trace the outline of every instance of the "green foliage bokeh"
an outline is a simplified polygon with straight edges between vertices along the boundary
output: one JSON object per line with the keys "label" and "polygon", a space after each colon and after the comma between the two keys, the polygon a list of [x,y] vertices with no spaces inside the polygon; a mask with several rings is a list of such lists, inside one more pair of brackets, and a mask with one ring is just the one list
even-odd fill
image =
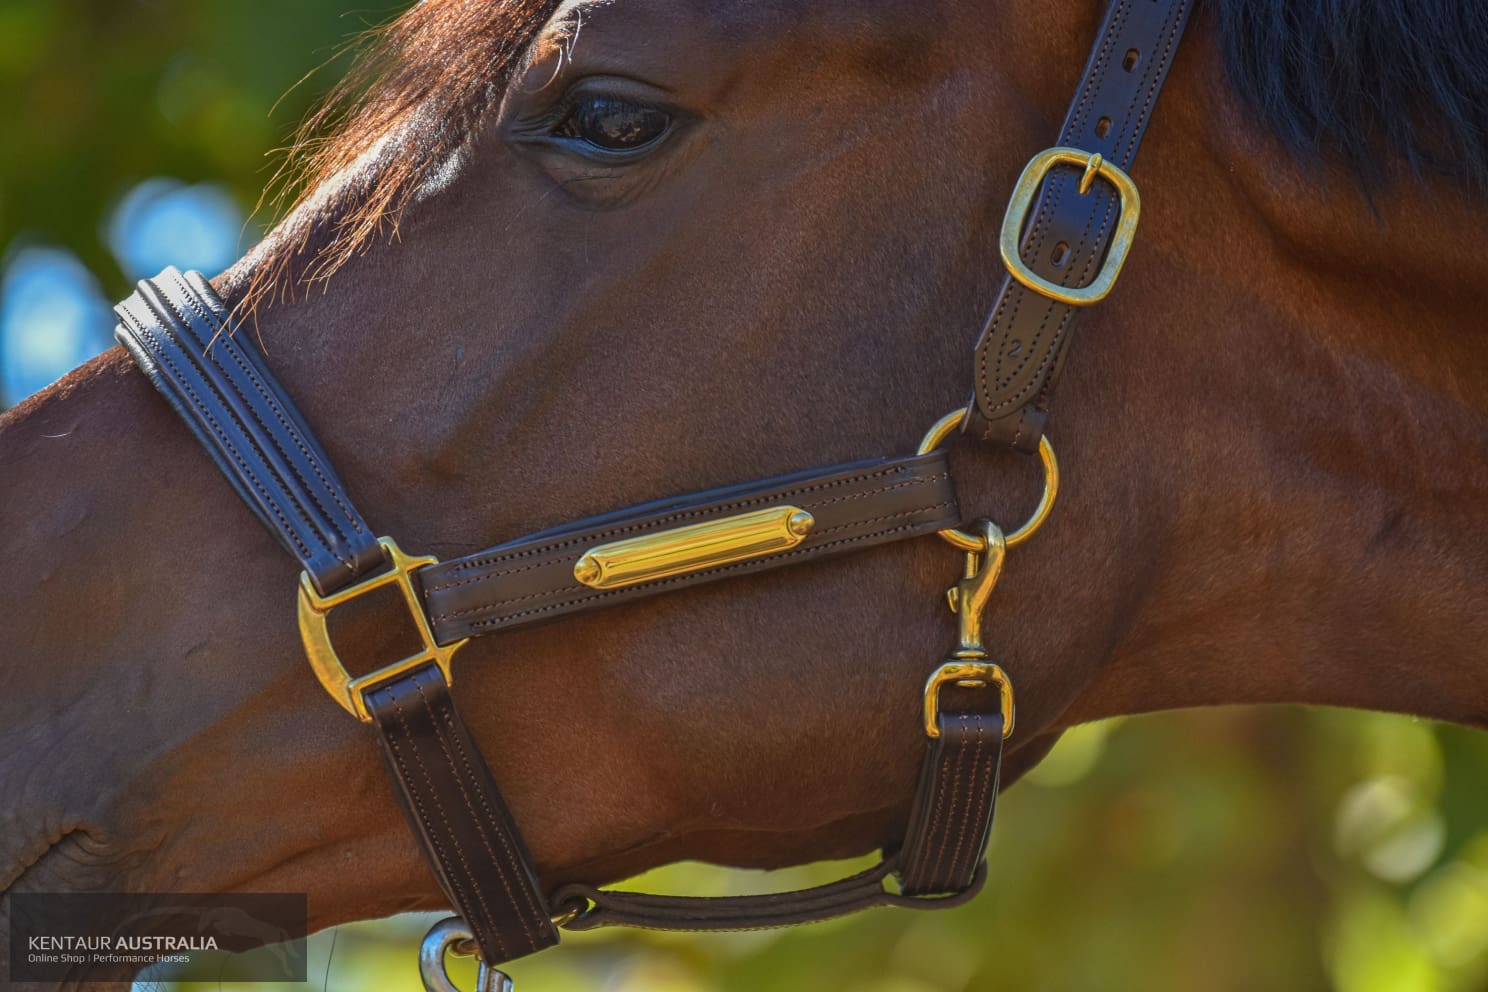
{"label": "green foliage bokeh", "polygon": [[[276,163],[270,152],[282,146],[309,106],[345,69],[344,51],[350,41],[406,4],[383,0],[0,0],[0,197],[0,246],[9,245],[17,235],[64,246],[78,254],[114,297],[128,290],[100,230],[117,200],[136,183],[153,176],[219,181],[235,193],[246,211],[253,208]],[[246,249],[262,231],[251,225],[243,237]]]}
{"label": "green foliage bokeh", "polygon": [[[1336,988],[1344,992],[1479,989],[1488,984],[1488,808],[1478,784],[1488,776],[1488,739],[1467,730],[1372,714],[1282,709],[1209,711],[1149,717],[1075,730],[1036,773],[1006,794],[993,838],[989,890],[970,906],[940,915],[885,911],[790,933],[695,936],[614,933],[570,938],[564,948],[512,966],[522,992],[584,988],[656,992],[852,989],[879,992],[1023,989],[1127,989],[1157,992]],[[351,37],[401,5],[382,0],[108,0],[0,0],[0,246],[22,236],[74,250],[116,296],[127,288],[100,230],[122,192],[151,175],[220,181],[249,209],[273,170],[266,157],[345,66],[333,56]],[[375,992],[418,988],[413,948],[428,918],[355,925],[313,938],[311,987]],[[719,892],[820,881],[844,866],[812,866],[765,879],[686,865],[661,870],[645,883],[687,892]],[[312,68],[327,67],[270,109]]]}

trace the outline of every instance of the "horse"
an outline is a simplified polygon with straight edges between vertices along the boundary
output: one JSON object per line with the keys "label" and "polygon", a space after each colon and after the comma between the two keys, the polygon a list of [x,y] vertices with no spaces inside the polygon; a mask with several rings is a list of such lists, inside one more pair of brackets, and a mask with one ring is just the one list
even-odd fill
{"label": "horse", "polygon": [[[214,281],[378,528],[441,558],[617,505],[890,450],[911,451],[928,424],[966,401],[970,348],[1002,273],[995,254],[1003,203],[1029,153],[1049,144],[1101,13],[1100,4],[899,0],[666,3],[661,0],[422,0],[379,35],[290,162],[304,192],[261,244]],[[1140,161],[1144,221],[1119,286],[1070,350],[1053,422],[1065,478],[1057,512],[1035,541],[1013,551],[988,613],[988,642],[1019,688],[1004,785],[1034,766],[1067,727],[1116,715],[1226,703],[1324,703],[1488,726],[1488,540],[1487,262],[1470,248],[1488,223],[1488,22],[1475,5],[1380,0],[1350,13],[1278,0],[1202,0]],[[122,351],[116,348],[0,418],[5,693],[0,699],[0,891],[306,891],[313,928],[446,904],[411,842],[363,732],[312,687],[289,614],[294,570]],[[914,715],[929,661],[951,641],[943,600],[961,562],[929,538],[696,589],[472,643],[459,658],[456,691],[547,885],[613,880],[680,859],[762,868],[864,853],[902,836],[924,736]],[[960,443],[952,454],[961,505],[972,515],[1018,520],[1038,491],[1026,458]],[[383,603],[338,622],[347,655],[393,658],[405,636]]]}

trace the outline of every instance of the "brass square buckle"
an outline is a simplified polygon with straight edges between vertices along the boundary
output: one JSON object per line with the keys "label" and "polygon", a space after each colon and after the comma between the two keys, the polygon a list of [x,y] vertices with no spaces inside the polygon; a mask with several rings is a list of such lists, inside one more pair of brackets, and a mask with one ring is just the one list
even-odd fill
{"label": "brass square buckle", "polygon": [[[411,557],[405,554],[391,538],[381,537],[378,541],[391,565],[391,569],[328,596],[319,595],[307,573],[302,572],[298,600],[298,621],[303,644],[311,666],[322,685],[336,702],[363,722],[372,722],[363,693],[395,677],[431,661],[437,665],[447,684],[452,681],[451,662],[453,655],[467,642],[467,638],[446,646],[437,643],[411,578],[413,572],[438,562],[434,557]],[[401,593],[422,643],[422,651],[368,674],[356,677],[350,675],[337,655],[329,637],[328,622],[330,611],[365,594],[395,584]]]}
{"label": "brass square buckle", "polygon": [[[1086,306],[1103,300],[1112,289],[1129,252],[1140,213],[1140,198],[1135,184],[1126,172],[1101,157],[1100,153],[1089,153],[1076,148],[1059,146],[1048,149],[1034,156],[1024,168],[1010,200],[1001,230],[999,245],[1001,258],[1012,277],[1026,287],[1048,298],[1074,306]],[[1077,192],[1085,196],[1097,176],[1104,179],[1116,189],[1120,203],[1120,216],[1104,262],[1098,274],[1087,286],[1075,288],[1061,286],[1038,275],[1022,259],[1019,250],[1023,227],[1035,197],[1046,176],[1059,164],[1084,167]]]}

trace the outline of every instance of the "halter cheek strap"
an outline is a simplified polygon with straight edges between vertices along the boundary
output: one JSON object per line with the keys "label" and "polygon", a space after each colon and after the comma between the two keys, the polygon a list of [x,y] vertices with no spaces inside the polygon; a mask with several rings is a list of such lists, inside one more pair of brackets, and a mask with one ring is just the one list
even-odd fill
{"label": "halter cheek strap", "polygon": [[[197,436],[248,505],[299,562],[316,593],[331,597],[388,568],[383,547],[355,509],[325,454],[246,336],[231,333],[224,304],[200,274],[168,269],[155,279],[141,282],[135,294],[119,306],[116,336]],[[489,770],[466,729],[436,665],[424,663],[373,693],[379,742],[398,796],[423,853],[448,898],[467,920],[482,951],[494,960],[510,960],[559,941],[542,899],[530,857]]]}
{"label": "halter cheek strap", "polygon": [[201,275],[168,269],[155,280],[141,282],[136,293],[115,308],[121,322],[115,335],[220,467],[241,498],[321,588],[329,593],[383,566],[383,555],[373,532],[344,496],[344,487],[312,433],[248,340],[225,332],[224,307]]}

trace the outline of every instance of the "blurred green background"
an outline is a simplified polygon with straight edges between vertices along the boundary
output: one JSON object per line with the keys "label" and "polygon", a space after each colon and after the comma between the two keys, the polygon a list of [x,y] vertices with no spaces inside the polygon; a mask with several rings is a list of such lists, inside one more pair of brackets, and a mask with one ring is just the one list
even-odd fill
{"label": "blurred green background", "polygon": [[[625,932],[570,937],[563,948],[511,966],[521,992],[585,989],[613,992],[676,992],[849,989],[876,992],[1030,989],[1252,990],[1329,989],[1362,992],[1488,989],[1488,805],[1478,784],[1488,778],[1488,736],[1394,716],[1285,708],[1177,713],[1080,728],[1068,735],[1039,770],[1004,796],[990,853],[991,883],[982,898],[960,910],[926,915],[888,910],[795,932],[675,937]],[[267,157],[346,64],[334,56],[352,36],[398,9],[400,3],[332,0],[0,0],[0,404],[15,401],[109,344],[108,304],[167,261],[218,270],[263,233],[249,216],[273,164]],[[368,992],[414,992],[416,941],[434,917],[405,917],[341,928],[312,938],[310,988]],[[816,866],[765,876],[683,865],[653,873],[642,884],[693,894],[752,891],[824,880],[845,866]],[[324,70],[282,98],[311,68]]]}

